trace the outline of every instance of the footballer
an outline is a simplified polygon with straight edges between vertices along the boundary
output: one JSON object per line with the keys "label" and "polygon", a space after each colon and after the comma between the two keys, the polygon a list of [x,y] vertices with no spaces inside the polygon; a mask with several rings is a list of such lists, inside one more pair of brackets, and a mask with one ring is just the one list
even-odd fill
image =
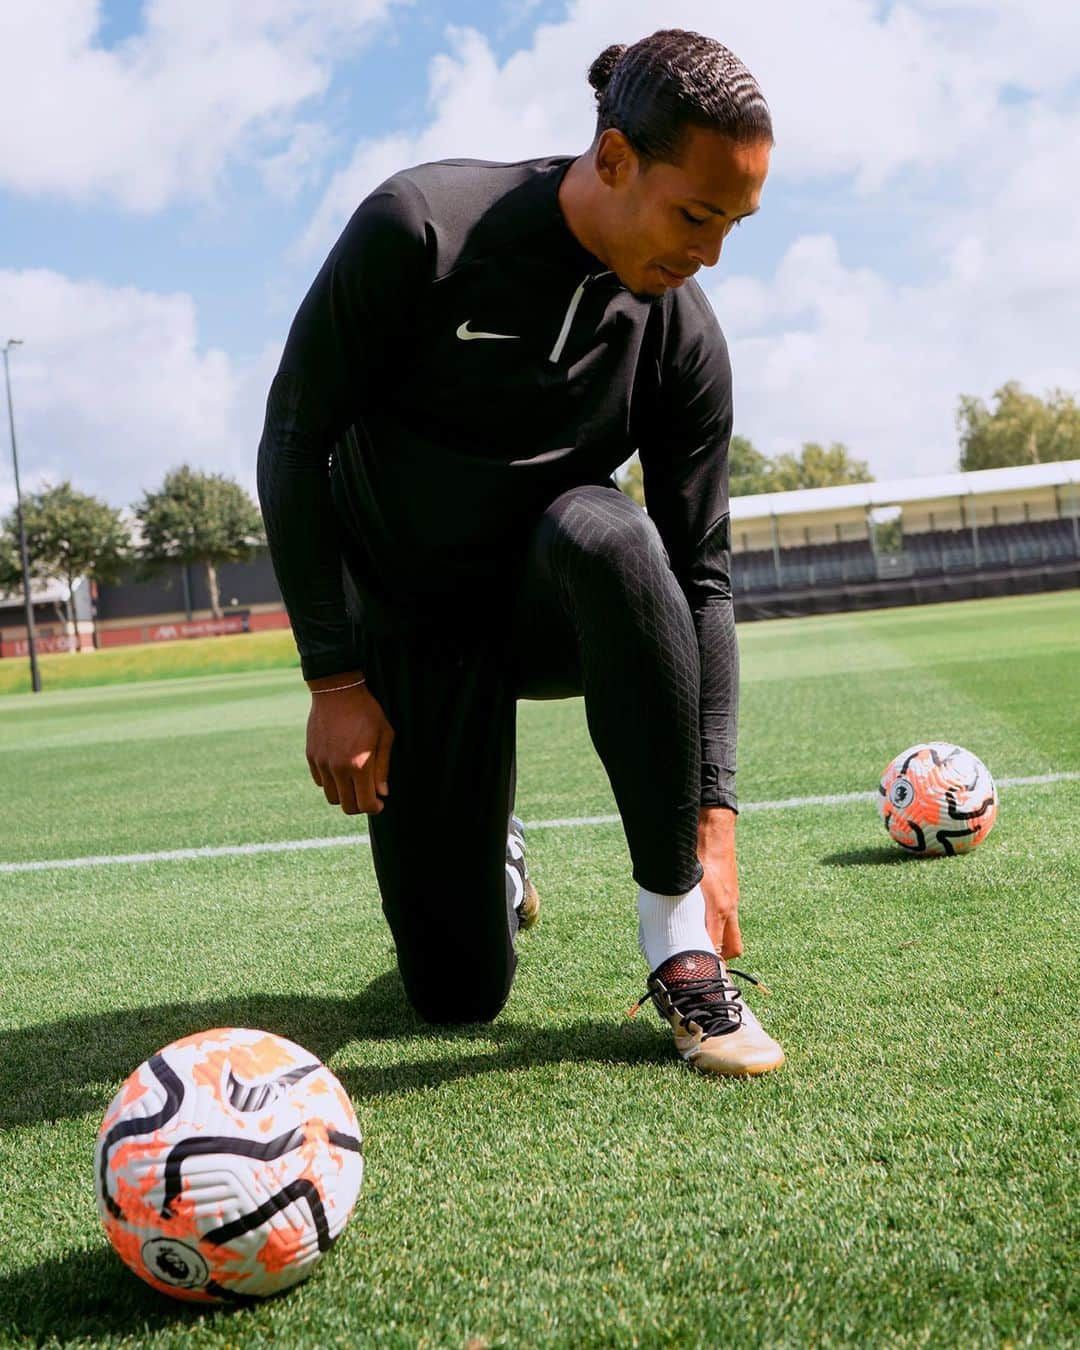
{"label": "footballer", "polygon": [[[436,1024],[488,1021],[500,1011],[512,986],[517,931],[534,921],[538,904],[514,810],[516,700],[584,696],[589,731],[615,794],[631,858],[649,993],[685,1060],[703,1072],[742,1076],[777,1069],[784,1057],[734,986],[725,960],[741,953],[735,847],[738,662],[729,564],[728,449],[732,426],[731,370],[723,334],[695,276],[718,262],[727,235],[758,209],[774,139],[769,108],[751,72],[721,43],[690,31],[668,30],[602,52],[588,73],[599,106],[595,137],[585,153],[504,163],[451,160],[401,170],[362,200],[298,309],[268,399],[257,474],[271,552],[311,693],[306,755],[313,782],[347,814],[368,813],[377,880],[407,995],[420,1016]],[[617,489],[612,475],[635,450],[640,454],[647,512]]]}

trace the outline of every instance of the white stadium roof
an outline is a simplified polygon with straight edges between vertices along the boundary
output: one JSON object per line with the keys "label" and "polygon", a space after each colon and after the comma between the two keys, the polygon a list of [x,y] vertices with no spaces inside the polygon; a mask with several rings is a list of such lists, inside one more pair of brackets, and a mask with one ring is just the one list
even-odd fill
{"label": "white stadium roof", "polygon": [[858,507],[871,508],[889,506],[915,501],[927,501],[1010,492],[1030,488],[1080,484],[1080,460],[1075,460],[857,484],[735,497],[731,501],[731,517],[734,521],[827,511],[839,511]]}
{"label": "white stadium roof", "polygon": [[[45,582],[34,579],[31,583],[31,598],[34,605],[68,601],[68,587],[62,582],[52,580]],[[0,607],[5,608],[17,604],[22,606],[25,602],[24,593],[21,586],[8,593],[0,592]],[[76,590],[80,582],[76,581]]]}

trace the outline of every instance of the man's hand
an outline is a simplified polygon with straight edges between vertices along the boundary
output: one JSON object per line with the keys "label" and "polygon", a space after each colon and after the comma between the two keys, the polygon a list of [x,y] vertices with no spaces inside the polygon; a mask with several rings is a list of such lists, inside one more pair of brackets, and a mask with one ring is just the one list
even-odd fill
{"label": "man's hand", "polygon": [[725,958],[736,957],[742,953],[743,947],[738,917],[739,890],[736,864],[735,833],[736,813],[724,807],[705,807],[700,810],[698,836],[698,854],[705,872],[701,884],[706,906],[706,925],[717,954]]}
{"label": "man's hand", "polygon": [[380,813],[389,794],[389,762],[394,733],[380,705],[364,684],[357,682],[353,688],[341,688],[362,680],[361,672],[351,672],[309,681],[313,701],[308,719],[306,754],[314,784],[322,788],[329,803],[340,807],[347,815]]}

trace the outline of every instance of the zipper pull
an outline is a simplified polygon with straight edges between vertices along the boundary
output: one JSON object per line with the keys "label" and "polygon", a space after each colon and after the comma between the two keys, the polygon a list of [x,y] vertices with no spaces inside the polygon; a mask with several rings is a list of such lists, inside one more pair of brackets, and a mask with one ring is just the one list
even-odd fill
{"label": "zipper pull", "polygon": [[579,306],[590,277],[587,276],[576,289],[572,297],[566,313],[557,339],[548,359],[551,364],[557,364],[560,360],[570,333],[574,317]]}
{"label": "zipper pull", "polygon": [[550,363],[557,364],[561,358],[570,333],[575,315],[588,284],[612,273],[611,268],[600,273],[587,275],[577,288],[572,297],[569,305],[559,334],[554,347],[548,358]]}

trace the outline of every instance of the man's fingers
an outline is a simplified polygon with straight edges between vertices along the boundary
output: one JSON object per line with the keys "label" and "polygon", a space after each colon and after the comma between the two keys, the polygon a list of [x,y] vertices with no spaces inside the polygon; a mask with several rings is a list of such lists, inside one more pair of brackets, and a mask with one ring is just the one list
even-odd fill
{"label": "man's fingers", "polygon": [[360,763],[352,763],[341,766],[319,765],[309,757],[308,764],[315,784],[323,789],[327,802],[332,805],[339,806],[345,814],[351,815],[364,813],[377,814],[382,810],[383,804],[376,793],[372,771],[373,759],[369,756],[363,756]]}
{"label": "man's fingers", "polygon": [[377,793],[383,797],[389,795],[389,769],[391,749],[394,737],[394,733],[387,727],[380,738],[373,764],[373,782]]}
{"label": "man's fingers", "polygon": [[338,800],[335,804],[339,804],[344,813],[348,815],[360,814],[361,808],[357,801],[358,795],[355,782],[349,771],[346,770],[335,776],[335,781]]}
{"label": "man's fingers", "polygon": [[706,927],[714,948],[718,955],[723,955],[724,921],[717,914],[706,912]]}
{"label": "man's fingers", "polygon": [[709,910],[706,915],[706,924],[709,935],[717,954],[726,959],[739,956],[744,951],[737,911],[733,910],[727,913],[716,910]]}
{"label": "man's fingers", "polygon": [[333,775],[336,791],[336,798],[333,803],[339,805],[346,815],[364,814],[378,814],[384,807],[376,793],[373,775],[374,756],[365,754],[354,761],[336,770]]}
{"label": "man's fingers", "polygon": [[721,955],[725,958],[739,957],[743,951],[743,944],[737,915],[733,914],[728,917],[723,929],[721,944]]}
{"label": "man's fingers", "polygon": [[374,773],[374,757],[369,757],[362,770],[354,770],[354,783],[357,804],[359,812],[371,815],[380,813],[383,808],[383,804],[376,795]]}

